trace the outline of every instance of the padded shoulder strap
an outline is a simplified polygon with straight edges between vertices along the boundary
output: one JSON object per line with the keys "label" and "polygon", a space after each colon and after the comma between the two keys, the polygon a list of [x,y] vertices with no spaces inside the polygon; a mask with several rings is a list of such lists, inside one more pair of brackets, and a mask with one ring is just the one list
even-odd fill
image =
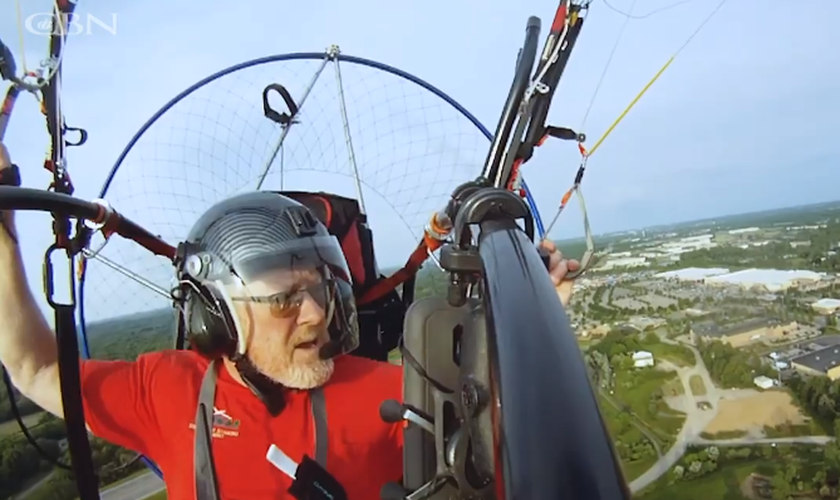
{"label": "padded shoulder strap", "polygon": [[[196,500],[219,500],[218,486],[212,452],[212,427],[217,375],[216,368],[217,364],[215,360],[210,363],[202,381],[195,421],[195,439],[194,462],[196,493]],[[315,459],[322,467],[326,468],[328,451],[328,432],[325,396],[321,387],[310,391],[310,399],[311,409],[315,425]]]}
{"label": "padded shoulder strap", "polygon": [[328,422],[327,418],[325,397],[322,388],[318,387],[310,392],[311,411],[315,422],[316,447],[315,448],[315,459],[317,463],[326,469],[327,465],[328,441]]}
{"label": "padded shoulder strap", "polygon": [[196,486],[196,500],[219,500],[218,487],[212,453],[212,433],[213,411],[217,378],[216,369],[216,363],[214,359],[209,365],[203,379],[200,391],[195,421],[195,439],[194,466]]}

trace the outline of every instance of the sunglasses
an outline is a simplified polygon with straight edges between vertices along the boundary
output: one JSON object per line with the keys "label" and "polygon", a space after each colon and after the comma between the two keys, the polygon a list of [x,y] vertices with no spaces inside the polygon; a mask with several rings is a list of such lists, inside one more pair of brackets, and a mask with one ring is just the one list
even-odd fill
{"label": "sunglasses", "polygon": [[334,294],[331,280],[316,284],[296,287],[288,291],[284,291],[264,296],[231,297],[231,301],[264,304],[268,305],[272,316],[280,318],[289,318],[298,314],[307,296],[311,297],[326,313],[331,313],[327,306],[331,306]]}

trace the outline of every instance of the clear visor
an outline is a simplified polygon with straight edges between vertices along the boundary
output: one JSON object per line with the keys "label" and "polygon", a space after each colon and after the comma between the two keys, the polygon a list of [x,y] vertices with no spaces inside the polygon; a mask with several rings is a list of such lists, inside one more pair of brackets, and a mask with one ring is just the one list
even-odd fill
{"label": "clear visor", "polygon": [[[263,306],[276,318],[293,318],[301,314],[305,303],[310,300],[321,309],[331,340],[324,349],[323,356],[330,357],[350,351],[358,345],[358,328],[350,274],[338,240],[332,236],[319,236],[283,242],[279,244],[247,244],[238,246],[237,250],[224,261],[217,256],[210,272],[205,278],[222,287],[227,300],[233,304],[244,303]],[[240,335],[240,352],[244,352],[244,336]]]}
{"label": "clear visor", "polygon": [[301,288],[322,286],[326,280],[337,280],[351,283],[351,277],[339,243],[334,236],[319,236],[283,242],[279,244],[265,244],[261,242],[246,243],[235,251],[214,263],[214,267],[219,266],[210,273],[221,280],[232,297],[264,297],[278,294],[291,293]]}

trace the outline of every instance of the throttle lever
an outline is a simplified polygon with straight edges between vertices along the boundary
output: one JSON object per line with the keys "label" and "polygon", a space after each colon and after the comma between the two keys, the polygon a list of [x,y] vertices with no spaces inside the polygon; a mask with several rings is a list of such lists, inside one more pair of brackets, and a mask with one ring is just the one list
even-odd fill
{"label": "throttle lever", "polygon": [[410,495],[410,491],[397,483],[390,482],[385,484],[384,484],[380,491],[380,500],[405,500]]}
{"label": "throttle lever", "polygon": [[415,424],[434,435],[435,431],[433,418],[420,410],[410,405],[402,404],[397,401],[392,399],[387,399],[380,406],[380,416],[385,423],[398,423],[402,421],[408,421]]}

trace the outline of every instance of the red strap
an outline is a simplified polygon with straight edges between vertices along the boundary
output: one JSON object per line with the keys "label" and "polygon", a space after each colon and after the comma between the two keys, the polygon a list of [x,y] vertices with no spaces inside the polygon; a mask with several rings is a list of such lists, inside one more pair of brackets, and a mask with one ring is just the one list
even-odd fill
{"label": "red strap", "polygon": [[392,291],[415,275],[427,258],[429,253],[435,251],[443,244],[442,240],[431,238],[427,234],[412,253],[404,266],[389,277],[378,282],[367,291],[362,297],[357,300],[357,305],[364,305],[375,301]]}

